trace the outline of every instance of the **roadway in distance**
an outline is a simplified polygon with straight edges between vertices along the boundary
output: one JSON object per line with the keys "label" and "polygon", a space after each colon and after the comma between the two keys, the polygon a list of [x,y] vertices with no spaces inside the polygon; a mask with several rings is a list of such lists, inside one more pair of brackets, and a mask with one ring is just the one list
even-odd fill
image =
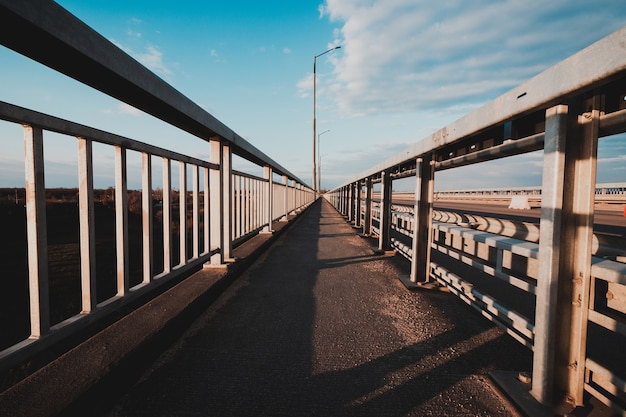
{"label": "roadway in distance", "polygon": [[[534,207],[529,210],[508,209],[508,202],[480,202],[474,201],[470,202],[450,201],[439,200],[434,202],[434,208],[437,210],[459,212],[488,217],[495,217],[508,220],[527,222],[539,224],[541,211],[540,207]],[[626,216],[624,216],[624,204],[613,204],[611,205],[604,205],[596,207],[594,218],[594,231],[602,233],[609,234],[626,238]],[[394,196],[394,203],[404,205],[413,205],[412,197],[404,195],[402,196]]]}

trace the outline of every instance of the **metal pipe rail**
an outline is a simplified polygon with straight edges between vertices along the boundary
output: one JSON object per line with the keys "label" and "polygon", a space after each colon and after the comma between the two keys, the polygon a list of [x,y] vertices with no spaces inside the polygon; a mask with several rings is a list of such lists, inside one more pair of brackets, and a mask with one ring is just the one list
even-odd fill
{"label": "metal pipe rail", "polygon": [[[452,199],[458,200],[469,199],[474,199],[478,200],[490,199],[494,200],[501,199],[509,199],[515,195],[527,196],[531,199],[540,201],[541,197],[541,185],[534,187],[516,187],[496,188],[436,191],[434,196],[435,200]],[[600,203],[605,202],[626,203],[626,183],[605,183],[601,184],[596,184],[595,191],[595,202]]]}
{"label": "metal pipe rail", "polygon": [[[232,259],[232,248],[258,233],[271,233],[273,220],[282,220],[312,203],[316,193],[299,179],[84,24],[52,1],[20,2],[0,0],[0,43],[99,90],[151,114],[197,137],[199,146],[210,146],[210,159],[206,161],[0,101],[0,120],[23,125],[28,266],[23,287],[28,288],[23,329],[10,338],[0,337],[0,371],[11,369],[60,341],[72,337],[97,320],[112,316],[141,297],[175,279],[181,279],[203,267],[225,267]],[[78,209],[79,237],[77,258],[80,265],[78,275],[70,279],[79,291],[79,304],[73,311],[55,314],[50,300],[56,290],[50,276],[50,265],[58,236],[49,234],[45,180],[50,171],[44,157],[44,140],[56,140],[52,133],[76,139],[78,168]],[[99,243],[96,231],[98,205],[94,195],[94,143],[109,150],[115,155],[113,205],[114,209],[113,268],[111,279],[104,284],[96,265]],[[129,153],[141,157],[141,195],[138,219],[131,222],[129,212]],[[238,155],[263,169],[263,177],[233,171],[232,154]],[[153,180],[154,160],[161,162],[162,180],[162,202],[156,200]],[[131,237],[131,226],[141,231],[139,252],[131,258],[130,251],[136,237]],[[17,318],[5,315],[0,322],[0,335],[6,335],[5,328]],[[137,262],[139,273],[131,273],[131,262]],[[172,166],[178,167],[177,185]],[[162,220],[155,221],[157,211],[162,212]],[[283,180],[279,183],[274,182],[275,174]],[[158,236],[155,227],[163,230]]]}
{"label": "metal pipe rail", "polygon": [[[326,198],[366,235],[377,235],[379,251],[398,249],[411,259],[409,279],[413,284],[439,282],[488,317],[504,325],[515,338],[533,349],[532,383],[529,397],[548,407],[566,403],[573,407],[583,404],[586,391],[626,416],[626,370],[619,354],[603,352],[594,341],[598,335],[616,350],[625,348],[626,268],[623,263],[593,257],[593,221],[596,192],[597,145],[600,138],[626,132],[626,54],[622,54],[626,31],[624,27],[474,111],[327,193]],[[522,242],[515,239],[433,222],[433,208],[436,171],[517,155],[543,149],[544,163],[541,191],[541,214],[538,243]],[[395,212],[392,208],[392,191],[394,179],[415,177],[413,214]],[[479,285],[468,285],[467,267],[476,268],[499,279],[485,280]],[[527,305],[516,306],[516,297],[499,299],[498,294],[517,293],[522,300],[531,297],[530,312]],[[623,183],[608,188],[604,193],[621,197]],[[375,183],[379,183],[376,203],[373,198]],[[487,291],[496,281],[499,291]],[[443,255],[446,262],[434,261]]]}

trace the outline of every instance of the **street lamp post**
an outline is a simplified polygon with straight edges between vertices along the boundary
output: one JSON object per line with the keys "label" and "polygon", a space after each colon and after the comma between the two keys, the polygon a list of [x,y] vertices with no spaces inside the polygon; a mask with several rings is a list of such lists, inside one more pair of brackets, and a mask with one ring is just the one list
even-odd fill
{"label": "street lamp post", "polygon": [[316,161],[317,157],[316,146],[316,59],[321,56],[334,50],[341,48],[341,46],[336,46],[336,47],[329,49],[322,53],[314,56],[313,69],[313,140],[312,171],[312,186],[316,191],[316,195],[319,190],[320,189],[316,189],[317,185],[316,182]]}
{"label": "street lamp post", "polygon": [[317,135],[317,156],[318,154],[317,161],[318,164],[317,169],[317,188],[318,192],[321,191],[321,158],[320,154],[321,150],[320,143],[320,136],[326,133],[331,131],[327,130]]}

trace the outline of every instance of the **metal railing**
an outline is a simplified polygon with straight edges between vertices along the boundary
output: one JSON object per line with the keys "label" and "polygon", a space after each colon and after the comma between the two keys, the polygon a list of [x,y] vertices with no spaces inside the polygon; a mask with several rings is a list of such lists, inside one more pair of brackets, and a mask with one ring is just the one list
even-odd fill
{"label": "metal railing", "polygon": [[[548,407],[566,403],[573,407],[584,404],[586,392],[626,416],[626,374],[622,351],[626,343],[626,265],[612,257],[602,258],[594,255],[593,219],[597,192],[596,176],[598,142],[602,137],[626,133],[626,55],[621,53],[626,31],[625,27],[535,77],[326,194],[331,203],[367,236],[376,236],[380,252],[395,250],[410,259],[410,273],[402,281],[411,288],[430,288],[435,282],[447,288],[486,317],[503,327],[510,335],[533,351],[533,365],[529,395]],[[541,216],[537,239],[533,242],[472,229],[469,224],[457,225],[434,220],[435,172],[525,153],[543,149],[544,163],[541,190]],[[397,210],[392,207],[393,180],[415,177],[415,190],[412,210]],[[601,194],[622,195],[623,183],[605,187]]]}
{"label": "metal railing", "polygon": [[[23,126],[27,268],[23,281],[16,285],[29,291],[27,297],[14,299],[10,303],[25,302],[23,327],[8,338],[5,329],[19,318],[3,314],[0,326],[0,369],[4,371],[16,366],[60,341],[72,337],[89,325],[137,302],[142,296],[174,279],[181,279],[204,267],[222,267],[232,260],[232,248],[260,232],[270,233],[275,220],[284,220],[315,201],[316,193],[299,179],[52,1],[18,2],[1,0],[0,5],[0,43],[156,117],[196,137],[199,146],[211,148],[208,161],[6,103],[0,101],[0,120]],[[78,166],[77,207],[79,236],[73,260],[79,263],[78,275],[65,277],[63,283],[78,289],[78,306],[68,312],[56,314],[50,300],[57,296],[58,283],[51,282],[50,265],[59,235],[51,235],[47,209],[45,176],[51,171],[44,157],[44,141],[58,140],[57,136],[75,138]],[[94,151],[94,144],[115,156],[112,206],[114,231],[108,230],[115,248],[107,258],[112,265],[111,274],[104,276],[97,263],[103,226],[97,227],[101,203],[94,198],[94,160],[102,154]],[[131,153],[141,157],[140,205],[137,215],[131,218],[129,210],[129,157]],[[232,155],[238,156],[262,169],[263,177],[232,170]],[[162,189],[157,190],[153,183],[153,172],[162,172]],[[131,229],[140,229],[139,242],[131,237]],[[13,282],[21,277],[12,275]]]}
{"label": "metal railing", "polygon": [[[474,199],[478,200],[485,199],[490,200],[509,199],[513,196],[528,196],[530,200],[541,201],[541,186],[535,187],[516,187],[494,188],[477,189],[455,190],[446,190],[436,191],[434,196],[435,200],[450,199]],[[596,184],[595,193],[595,199],[596,203],[609,203],[613,202],[622,204],[626,202],[626,183],[606,183],[602,184]]]}

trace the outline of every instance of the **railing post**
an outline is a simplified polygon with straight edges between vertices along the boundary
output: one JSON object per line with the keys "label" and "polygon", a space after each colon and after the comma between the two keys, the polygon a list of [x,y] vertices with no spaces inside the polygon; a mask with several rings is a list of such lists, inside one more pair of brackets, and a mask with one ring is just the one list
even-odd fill
{"label": "railing post", "polygon": [[219,252],[211,256],[210,266],[220,266],[224,265],[226,261],[230,260],[232,247],[231,226],[231,213],[232,201],[231,197],[232,189],[232,156],[230,146],[222,142],[219,137],[210,138],[210,163],[215,164],[219,166],[218,170],[210,170],[209,178],[210,186],[210,241],[212,247],[219,246]]}
{"label": "railing post", "polygon": [[187,229],[186,227],[187,211],[186,203],[187,191],[186,163],[182,161],[179,161],[179,267],[185,264],[188,256],[187,249]]}
{"label": "railing post", "polygon": [[362,185],[359,179],[355,184],[355,201],[354,220],[354,224],[355,228],[361,228],[361,201]]}
{"label": "railing post", "polygon": [[426,155],[416,160],[416,183],[414,207],[412,253],[410,279],[411,283],[430,281],[430,260],[432,233],[431,228],[432,211],[434,187],[434,168],[431,162],[431,157]]}
{"label": "railing post", "polygon": [[171,250],[172,246],[171,229],[171,210],[172,206],[171,201],[171,159],[163,157],[162,160],[162,165],[163,173],[162,171],[163,191],[162,200],[163,212],[163,261],[164,265],[163,273],[167,273],[171,271],[171,265],[172,255]]}
{"label": "railing post", "polygon": [[547,109],[542,194],[542,207],[540,227],[539,258],[532,385],[531,394],[544,404],[566,404],[570,406],[581,405],[583,400],[589,294],[595,189],[599,114],[597,101],[593,110],[576,120],[576,112],[570,112],[567,106],[562,105]]}
{"label": "railing post", "polygon": [[93,183],[93,161],[92,142],[82,137],[78,137],[79,196],[80,249],[81,275],[82,313],[89,313],[95,308],[97,303],[96,288],[96,261],[95,256],[96,252],[95,235],[94,194]]}
{"label": "railing post", "polygon": [[347,219],[350,224],[354,221],[354,183],[350,183],[347,187],[348,194],[347,197],[347,204],[348,202],[347,211]]}
{"label": "railing post", "polygon": [[210,240],[210,178],[209,180],[210,173],[210,169],[205,167],[203,170],[204,173],[203,178],[203,189],[204,197],[203,201],[204,213],[203,219],[204,223],[203,233],[204,241],[204,249],[203,253],[208,253],[211,251]]}
{"label": "railing post", "polygon": [[365,180],[365,201],[363,227],[363,236],[371,236],[372,209],[372,194],[373,186],[371,177],[367,177]]}
{"label": "railing post", "polygon": [[273,233],[272,227],[273,215],[273,171],[271,166],[266,165],[264,168],[264,178],[267,182],[266,181],[265,194],[266,200],[265,213],[266,213],[264,221],[265,225],[261,233]]}
{"label": "railing post", "polygon": [[298,192],[297,188],[297,184],[296,180],[291,180],[292,184],[291,192],[292,194],[292,208],[290,212],[295,213],[298,208],[297,199],[297,192]]}
{"label": "railing post", "polygon": [[391,239],[390,235],[391,229],[391,215],[392,193],[392,182],[390,174],[387,170],[386,171],[381,172],[381,188],[380,195],[381,193],[380,208],[380,229],[378,247],[378,251],[384,252],[391,249]]}
{"label": "railing post", "polygon": [[115,199],[116,221],[116,248],[117,270],[117,295],[122,296],[128,293],[129,287],[129,248],[128,225],[128,204],[127,181],[127,150],[119,146],[115,146]]}
{"label": "railing post", "polygon": [[198,165],[193,164],[192,167],[192,226],[192,257],[195,259],[199,257],[199,248],[200,244],[199,227],[200,201],[199,202],[200,182],[200,174]]}
{"label": "railing post", "polygon": [[288,183],[288,179],[286,175],[282,175],[282,183],[284,191],[284,199],[283,201],[284,207],[283,211],[284,213],[280,220],[280,221],[284,222],[288,221],[289,207],[289,200],[288,196],[289,190]]}
{"label": "railing post", "polygon": [[546,113],[546,124],[544,144],[544,157],[542,183],[542,206],[541,210],[539,252],[538,256],[539,266],[537,285],[532,384],[531,394],[540,402],[546,404],[551,403],[554,389],[555,343],[557,329],[558,299],[558,285],[560,270],[561,242],[561,225],[563,214],[563,205],[565,153],[568,107],[563,105],[549,109]]}
{"label": "railing post", "polygon": [[49,286],[45,195],[44,168],[43,137],[42,129],[24,125],[25,178],[26,194],[26,210],[28,254],[29,291],[30,309],[31,337],[38,338],[48,333],[50,329]]}
{"label": "railing post", "polygon": [[154,269],[153,242],[154,241],[153,230],[153,210],[152,187],[152,156],[148,153],[144,152],[142,155],[142,218],[143,240],[142,244],[143,260],[143,277],[142,281],[145,285],[152,280]]}

